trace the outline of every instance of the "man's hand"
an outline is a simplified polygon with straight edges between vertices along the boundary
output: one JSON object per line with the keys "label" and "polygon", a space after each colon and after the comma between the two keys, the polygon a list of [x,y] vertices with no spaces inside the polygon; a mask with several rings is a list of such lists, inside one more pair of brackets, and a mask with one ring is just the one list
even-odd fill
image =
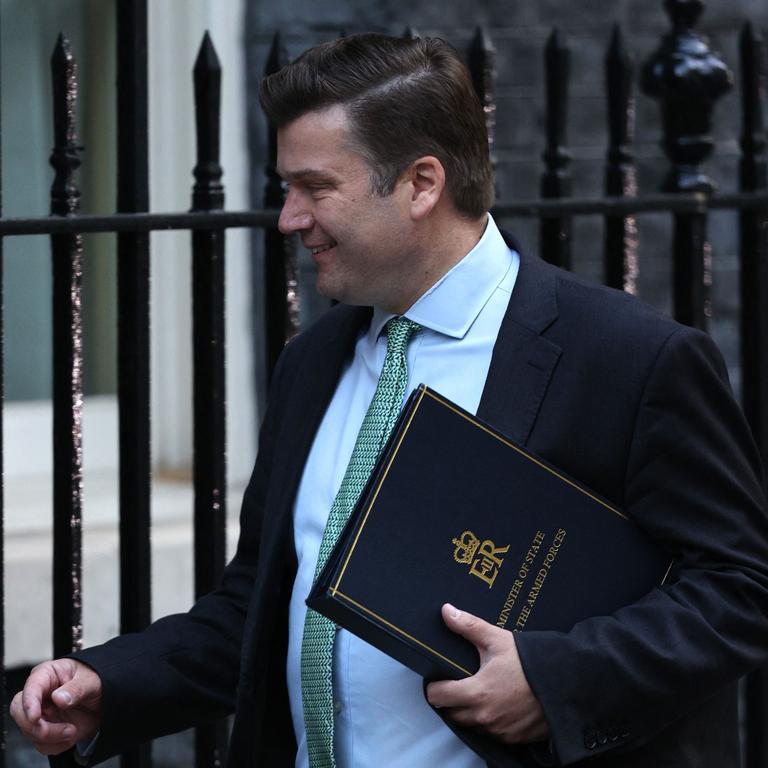
{"label": "man's hand", "polygon": [[38,751],[45,755],[56,755],[69,749],[77,742],[91,740],[100,729],[102,684],[99,675],[87,665],[72,659],[59,659],[40,664],[32,670],[23,690],[16,694],[11,704],[10,712],[22,732],[33,744]]}
{"label": "man's hand", "polygon": [[450,709],[449,715],[455,722],[483,730],[505,743],[524,743],[544,740],[548,734],[548,727],[541,707],[530,688],[524,674],[516,647],[513,633],[490,624],[468,613],[460,611],[446,603],[442,608],[443,619],[448,628],[467,639],[477,647],[480,657],[480,668],[476,674],[463,680],[432,682],[427,687],[427,698],[434,707]]}

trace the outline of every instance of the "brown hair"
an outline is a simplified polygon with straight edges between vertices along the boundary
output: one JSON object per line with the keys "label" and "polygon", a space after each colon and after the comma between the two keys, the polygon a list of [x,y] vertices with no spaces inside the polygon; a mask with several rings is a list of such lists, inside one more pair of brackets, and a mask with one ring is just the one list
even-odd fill
{"label": "brown hair", "polygon": [[424,155],[436,156],[445,167],[447,192],[459,212],[474,219],[484,214],[492,204],[493,188],[487,135],[482,108],[473,88],[470,76],[455,50],[439,38],[398,38],[375,34],[358,34],[319,45],[306,51],[292,63],[261,81],[260,100],[268,119],[279,129],[307,113],[339,104],[345,107],[352,126],[353,148],[366,160],[374,192],[383,196],[391,193],[397,180],[410,163]]}

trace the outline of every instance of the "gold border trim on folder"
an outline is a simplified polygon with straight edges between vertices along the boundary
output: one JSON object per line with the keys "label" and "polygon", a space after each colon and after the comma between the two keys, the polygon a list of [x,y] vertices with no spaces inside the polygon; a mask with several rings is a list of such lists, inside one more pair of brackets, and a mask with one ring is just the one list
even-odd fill
{"label": "gold border trim on folder", "polygon": [[332,590],[333,596],[340,597],[360,610],[373,617],[383,624],[417,644],[451,665],[468,676],[472,676],[472,672],[411,635],[353,599],[341,591],[336,590]]}

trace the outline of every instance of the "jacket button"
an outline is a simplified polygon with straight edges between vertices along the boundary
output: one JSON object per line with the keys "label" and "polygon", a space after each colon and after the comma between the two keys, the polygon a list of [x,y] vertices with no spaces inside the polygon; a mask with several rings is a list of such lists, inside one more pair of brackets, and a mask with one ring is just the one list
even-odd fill
{"label": "jacket button", "polygon": [[584,732],[584,743],[586,748],[592,750],[597,746],[597,735],[593,730],[588,730]]}
{"label": "jacket button", "polygon": [[608,740],[606,733],[602,731],[598,731],[597,735],[597,739],[599,744],[602,745],[606,744]]}

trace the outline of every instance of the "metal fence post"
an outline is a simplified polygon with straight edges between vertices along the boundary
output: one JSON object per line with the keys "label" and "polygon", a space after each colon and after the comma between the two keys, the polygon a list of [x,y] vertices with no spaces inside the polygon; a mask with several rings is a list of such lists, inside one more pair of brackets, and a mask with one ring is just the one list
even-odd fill
{"label": "metal fence post", "polygon": [[[225,564],[226,480],[225,437],[226,433],[225,338],[225,262],[223,229],[193,230],[192,237],[194,455],[194,545],[195,597],[199,598],[214,589],[220,581]],[[195,182],[192,195],[192,211],[217,211],[224,207],[224,191],[221,182],[222,170],[219,163],[221,67],[210,37],[206,31],[194,68],[195,110],[197,134],[197,163],[194,170]],[[223,764],[227,735],[225,721],[196,727],[196,768],[212,768]]]}
{"label": "metal fence post", "polygon": [[[641,85],[644,92],[660,101],[664,133],[663,147],[672,164],[663,186],[664,191],[712,193],[716,184],[702,171],[701,164],[711,154],[714,144],[710,134],[714,102],[732,86],[731,74],[722,60],[709,48],[706,38],[694,31],[694,27],[704,7],[702,0],[666,0],[665,6],[673,25],[672,31],[665,35],[658,49],[646,62],[642,71]],[[674,310],[676,318],[686,324],[706,330],[711,314],[710,286],[711,282],[711,255],[706,235],[707,222],[705,213],[676,214],[673,249],[674,271]]]}
{"label": "metal fence post", "polygon": [[[81,302],[82,267],[82,237],[78,234],[51,235],[53,280],[53,492],[54,515],[53,588],[53,650],[56,657],[80,648],[82,640],[81,520],[82,500],[82,325]],[[80,194],[73,175],[80,164],[76,133],[77,67],[68,41],[60,34],[51,59],[53,90],[54,146],[50,161],[55,171],[51,192],[51,215],[62,216],[78,214]]]}
{"label": "metal fence post", "polygon": [[[142,630],[151,621],[150,490],[150,467],[149,276],[149,237],[147,232],[120,232],[118,236],[118,376],[120,454],[121,632]],[[147,29],[146,0],[120,0],[117,11],[118,61],[117,115],[118,119],[118,212],[134,213],[148,210]]]}
{"label": "metal fence post", "polygon": [[[150,428],[150,285],[149,232],[118,232],[117,241],[118,354],[120,563],[120,632],[140,631],[151,622],[150,474],[151,470]],[[147,0],[117,0],[117,145],[119,149],[117,172],[117,210],[122,213],[135,213],[149,210],[147,34]],[[121,758],[122,768],[144,768],[151,764],[151,744],[146,744],[127,751]]]}

